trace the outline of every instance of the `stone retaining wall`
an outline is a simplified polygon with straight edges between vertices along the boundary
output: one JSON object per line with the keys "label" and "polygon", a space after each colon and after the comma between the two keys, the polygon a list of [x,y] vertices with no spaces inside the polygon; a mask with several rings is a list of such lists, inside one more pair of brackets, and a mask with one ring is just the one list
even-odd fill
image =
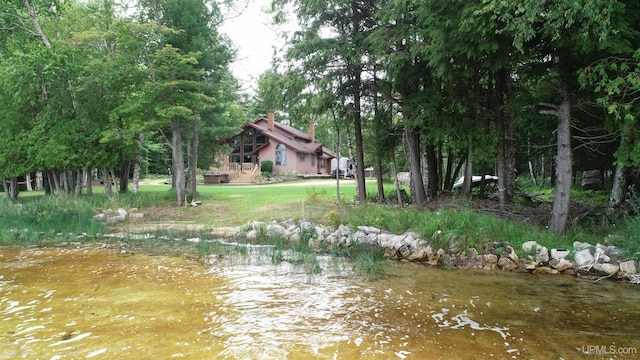
{"label": "stone retaining wall", "polygon": [[[626,280],[640,284],[637,261],[619,258],[623,251],[618,247],[599,244],[593,245],[575,241],[572,249],[549,249],[533,241],[525,242],[522,246],[523,258],[519,257],[513,247],[506,243],[489,243],[484,249],[466,248],[462,237],[437,231],[429,241],[412,232],[397,235],[369,226],[359,226],[356,232],[342,224],[336,229],[328,226],[318,225],[305,221],[297,224],[291,219],[281,222],[252,222],[244,226],[235,228],[236,235],[244,236],[248,239],[256,239],[261,231],[265,236],[280,237],[292,243],[299,243],[304,234],[310,236],[308,246],[318,251],[333,247],[344,248],[358,244],[383,247],[386,257],[403,261],[419,261],[443,268],[451,268],[503,270],[551,274],[561,273],[574,275],[585,274]],[[431,244],[444,244],[435,249]],[[573,260],[569,259],[569,254],[573,254]]]}

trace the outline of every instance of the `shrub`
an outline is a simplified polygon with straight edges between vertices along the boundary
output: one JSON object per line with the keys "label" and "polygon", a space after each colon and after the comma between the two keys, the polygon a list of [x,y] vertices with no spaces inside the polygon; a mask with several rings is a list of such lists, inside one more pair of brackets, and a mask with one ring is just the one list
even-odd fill
{"label": "shrub", "polygon": [[273,170],[273,161],[269,160],[263,160],[261,163],[261,171],[264,175],[269,176],[270,176]]}

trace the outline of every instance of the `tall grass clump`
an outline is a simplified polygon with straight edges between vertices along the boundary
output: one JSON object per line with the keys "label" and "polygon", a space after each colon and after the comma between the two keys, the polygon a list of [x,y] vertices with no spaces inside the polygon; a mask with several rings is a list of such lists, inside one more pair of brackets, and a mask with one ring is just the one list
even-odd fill
{"label": "tall grass clump", "polygon": [[630,258],[636,259],[640,258],[640,198],[632,188],[629,192],[627,199],[630,209],[629,213],[626,215],[621,227],[621,236],[614,238],[616,242],[615,245],[625,249],[626,255]]}
{"label": "tall grass clump", "polygon": [[94,219],[94,213],[92,203],[81,198],[76,197],[52,196],[47,196],[30,200],[23,203],[16,203],[4,201],[0,204],[0,243],[13,244],[35,243],[44,240],[66,240],[70,238],[74,238],[80,234],[94,235],[104,233],[104,227],[102,223]]}
{"label": "tall grass clump", "polygon": [[306,197],[306,201],[310,203],[320,203],[326,201],[327,191],[326,189],[323,189],[312,187],[308,189],[307,190]]}
{"label": "tall grass clump", "polygon": [[360,273],[364,274],[370,278],[380,277],[386,273],[386,260],[384,256],[384,251],[378,247],[356,245],[353,253],[354,270]]}
{"label": "tall grass clump", "polygon": [[[435,211],[423,209],[391,207],[371,205],[359,207],[348,212],[343,222],[356,226],[361,225],[368,225],[377,227],[395,234],[399,234],[409,231],[415,232],[424,239],[432,243],[433,248],[446,248],[450,239],[455,238],[460,247],[476,247],[481,249],[486,245],[494,242],[511,244],[518,252],[523,242],[534,241],[549,248],[571,248],[574,240],[585,242],[594,242],[594,235],[586,233],[579,228],[574,229],[563,236],[556,236],[546,228],[533,224],[504,219],[490,214],[479,213],[463,206],[452,208],[443,208]],[[637,233],[640,233],[640,218],[639,220]]]}

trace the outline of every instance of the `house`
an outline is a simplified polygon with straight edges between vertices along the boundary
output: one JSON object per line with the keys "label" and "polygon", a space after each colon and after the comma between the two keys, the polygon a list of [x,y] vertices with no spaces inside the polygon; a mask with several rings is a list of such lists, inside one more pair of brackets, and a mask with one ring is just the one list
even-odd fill
{"label": "house", "polygon": [[308,135],[292,127],[275,121],[274,112],[270,109],[266,118],[260,118],[241,127],[242,131],[237,135],[223,139],[217,144],[228,145],[231,149],[231,153],[216,157],[224,169],[232,169],[237,167],[243,170],[249,170],[258,167],[262,161],[269,160],[273,161],[273,173],[292,173],[299,176],[310,175],[328,175],[330,171],[331,159],[336,158],[330,151],[314,138],[314,126],[312,121]]}

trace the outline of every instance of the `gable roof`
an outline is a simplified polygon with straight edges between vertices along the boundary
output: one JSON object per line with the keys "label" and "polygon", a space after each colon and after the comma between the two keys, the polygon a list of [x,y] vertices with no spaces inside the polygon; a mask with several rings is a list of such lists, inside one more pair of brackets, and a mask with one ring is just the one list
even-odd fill
{"label": "gable roof", "polygon": [[290,126],[278,122],[274,122],[274,130],[269,129],[268,120],[264,118],[260,118],[251,123],[247,123],[242,126],[244,130],[249,127],[257,130],[263,133],[264,135],[273,140],[295,150],[296,152],[309,154],[314,153],[321,149],[324,153],[326,152],[321,143],[316,140],[313,143],[310,136]]}

